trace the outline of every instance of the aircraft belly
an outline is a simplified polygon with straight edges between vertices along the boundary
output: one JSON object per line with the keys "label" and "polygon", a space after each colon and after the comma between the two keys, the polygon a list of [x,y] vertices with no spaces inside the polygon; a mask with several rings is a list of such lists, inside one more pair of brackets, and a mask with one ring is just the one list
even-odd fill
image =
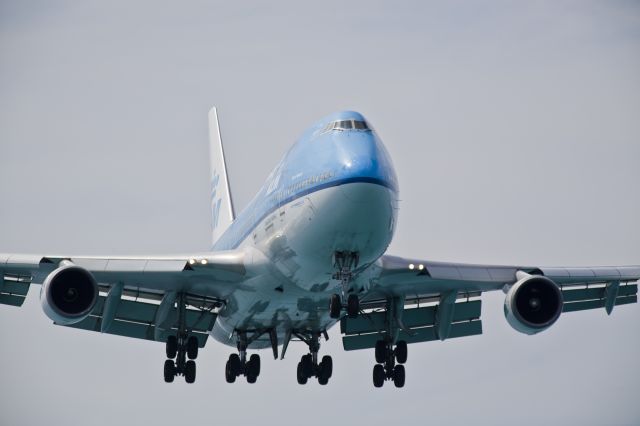
{"label": "aircraft belly", "polygon": [[256,242],[256,247],[265,253],[282,273],[302,288],[312,291],[330,291],[327,287],[338,285],[329,281],[335,272],[332,262],[333,254],[337,251],[345,251],[358,252],[361,265],[372,263],[384,253],[391,240],[395,223],[395,195],[388,189],[379,185],[368,183],[351,183],[314,192],[281,208],[278,214],[278,227],[272,226],[273,233]]}
{"label": "aircraft belly", "polygon": [[[241,246],[251,250],[255,249],[264,254],[269,265],[268,270],[245,282],[227,299],[227,305],[221,310],[211,335],[217,340],[231,346],[237,345],[234,330],[245,330],[250,331],[276,328],[280,345],[287,330],[324,330],[334,325],[337,321],[329,317],[328,304],[330,294],[335,292],[341,282],[332,279],[335,269],[331,262],[335,251],[352,251],[360,253],[360,265],[371,263],[384,253],[391,239],[395,222],[395,195],[383,186],[367,183],[352,183],[318,191],[296,200],[278,209],[257,226]],[[253,343],[252,348],[271,346],[267,334]],[[367,279],[355,279],[354,285],[368,288]]]}

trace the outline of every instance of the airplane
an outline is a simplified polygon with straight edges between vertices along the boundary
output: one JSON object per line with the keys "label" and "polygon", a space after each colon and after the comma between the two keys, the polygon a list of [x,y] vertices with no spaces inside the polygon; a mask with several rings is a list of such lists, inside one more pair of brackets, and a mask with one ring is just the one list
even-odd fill
{"label": "airplane", "polygon": [[209,337],[236,349],[225,362],[225,380],[231,384],[243,375],[248,383],[255,383],[261,372],[260,355],[248,351],[271,348],[275,359],[284,359],[290,341],[303,341],[310,349],[297,363],[296,378],[300,385],[313,378],[325,386],[333,374],[333,359],[328,354],[319,358],[320,344],[330,328],[339,324],[344,350],[374,350],[373,385],[380,388],[389,380],[397,387],[404,387],[409,344],[482,334],[481,293],[500,290],[505,293],[504,312],[506,320],[516,331],[532,336],[554,325],[562,313],[601,308],[609,315],[616,305],[636,303],[640,266],[580,267],[501,266],[439,262],[426,259],[403,258],[385,254],[396,229],[398,213],[398,183],[391,159],[375,129],[360,113],[345,110],[325,117],[309,127],[283,157],[248,206],[236,216],[229,184],[216,107],[209,111],[209,139],[211,174],[211,251],[168,256],[86,256],[39,254],[0,254],[0,304],[22,306],[31,284],[39,285],[42,311],[57,325],[165,343],[164,380],[171,383],[179,375],[192,384],[196,376],[196,358]]}

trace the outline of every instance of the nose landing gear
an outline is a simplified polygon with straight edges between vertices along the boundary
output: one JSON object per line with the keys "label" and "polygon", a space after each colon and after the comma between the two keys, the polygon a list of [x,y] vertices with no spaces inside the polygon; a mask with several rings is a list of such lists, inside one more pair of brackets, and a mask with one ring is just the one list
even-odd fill
{"label": "nose landing gear", "polygon": [[360,255],[356,252],[342,251],[335,251],[333,258],[333,262],[338,271],[334,274],[333,278],[341,281],[341,294],[334,294],[331,296],[329,309],[330,311],[330,317],[335,319],[339,318],[343,307],[346,307],[347,313],[349,317],[356,318],[360,310],[359,299],[356,294],[352,294],[346,295],[349,289],[349,285],[353,275],[353,269],[357,268]]}

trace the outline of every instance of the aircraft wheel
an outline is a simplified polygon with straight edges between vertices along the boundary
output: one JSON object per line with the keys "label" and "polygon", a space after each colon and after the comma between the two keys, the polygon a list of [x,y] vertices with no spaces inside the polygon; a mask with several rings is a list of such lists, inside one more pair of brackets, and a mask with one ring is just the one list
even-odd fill
{"label": "aircraft wheel", "polygon": [[385,374],[384,367],[380,364],[376,364],[373,369],[373,383],[376,388],[379,388],[383,386],[385,379]]}
{"label": "aircraft wheel", "polygon": [[341,299],[339,295],[338,294],[334,294],[331,296],[329,309],[330,313],[330,317],[336,319],[340,317],[342,307],[341,304]]}
{"label": "aircraft wheel", "polygon": [[239,355],[234,353],[229,356],[229,361],[231,369],[235,376],[238,376],[240,372],[241,362]]}
{"label": "aircraft wheel", "polygon": [[407,362],[408,350],[406,341],[398,341],[395,350],[395,356],[398,363],[403,364]]}
{"label": "aircraft wheel", "polygon": [[352,294],[348,296],[347,303],[347,311],[348,315],[350,318],[354,318],[358,316],[359,312],[359,299],[357,295],[353,294]]}
{"label": "aircraft wheel", "polygon": [[312,376],[313,374],[313,363],[311,354],[305,354],[307,355],[303,355],[301,359],[302,371],[305,377],[308,378]]}
{"label": "aircraft wheel", "polygon": [[332,357],[328,355],[324,355],[322,359],[320,366],[321,375],[326,377],[328,379],[332,376],[333,366]]}
{"label": "aircraft wheel", "polygon": [[256,383],[257,379],[257,376],[251,374],[247,374],[246,378],[248,383],[252,384]]}
{"label": "aircraft wheel", "polygon": [[249,371],[254,375],[257,377],[260,375],[261,365],[260,356],[256,354],[252,354],[250,358],[247,366]]}
{"label": "aircraft wheel", "polygon": [[235,382],[236,378],[237,377],[236,372],[233,367],[231,359],[230,359],[226,362],[225,369],[225,378],[227,382],[227,383],[231,383]]}
{"label": "aircraft wheel", "polygon": [[187,355],[189,359],[194,360],[197,358],[198,354],[198,339],[194,336],[190,336],[187,341],[186,349]]}
{"label": "aircraft wheel", "polygon": [[300,385],[302,385],[306,384],[308,379],[306,375],[304,374],[302,362],[299,362],[297,366],[297,380]]}
{"label": "aircraft wheel", "polygon": [[385,362],[386,361],[387,353],[387,345],[385,341],[383,340],[379,340],[376,342],[375,349],[375,359],[377,363],[381,364]]}
{"label": "aircraft wheel", "polygon": [[167,337],[166,344],[166,354],[167,358],[172,359],[176,358],[177,352],[177,338],[175,335],[171,335]]}
{"label": "aircraft wheel", "polygon": [[167,359],[164,363],[164,378],[165,382],[169,383],[173,382],[175,375],[175,369],[176,371],[175,365],[173,360],[169,359]]}
{"label": "aircraft wheel", "polygon": [[393,373],[393,380],[396,387],[399,388],[403,387],[405,383],[405,370],[404,365],[398,365],[394,368]]}
{"label": "aircraft wheel", "polygon": [[186,362],[185,367],[185,374],[184,372],[186,384],[187,383],[193,383],[195,382],[196,374],[196,366],[195,361],[191,360],[190,360]]}

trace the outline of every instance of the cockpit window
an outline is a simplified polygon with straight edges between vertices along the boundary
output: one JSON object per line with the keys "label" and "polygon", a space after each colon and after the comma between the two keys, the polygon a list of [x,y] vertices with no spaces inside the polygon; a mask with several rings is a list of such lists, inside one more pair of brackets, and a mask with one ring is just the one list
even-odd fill
{"label": "cockpit window", "polygon": [[365,121],[353,120],[339,120],[326,124],[318,133],[318,135],[323,134],[332,130],[338,130],[342,131],[355,129],[361,131],[371,131],[368,125]]}
{"label": "cockpit window", "polygon": [[353,127],[352,120],[341,120],[343,121],[338,121],[337,124],[336,128],[341,129],[350,129]]}
{"label": "cockpit window", "polygon": [[360,130],[367,130],[368,128],[366,122],[362,121],[354,121],[354,128]]}

